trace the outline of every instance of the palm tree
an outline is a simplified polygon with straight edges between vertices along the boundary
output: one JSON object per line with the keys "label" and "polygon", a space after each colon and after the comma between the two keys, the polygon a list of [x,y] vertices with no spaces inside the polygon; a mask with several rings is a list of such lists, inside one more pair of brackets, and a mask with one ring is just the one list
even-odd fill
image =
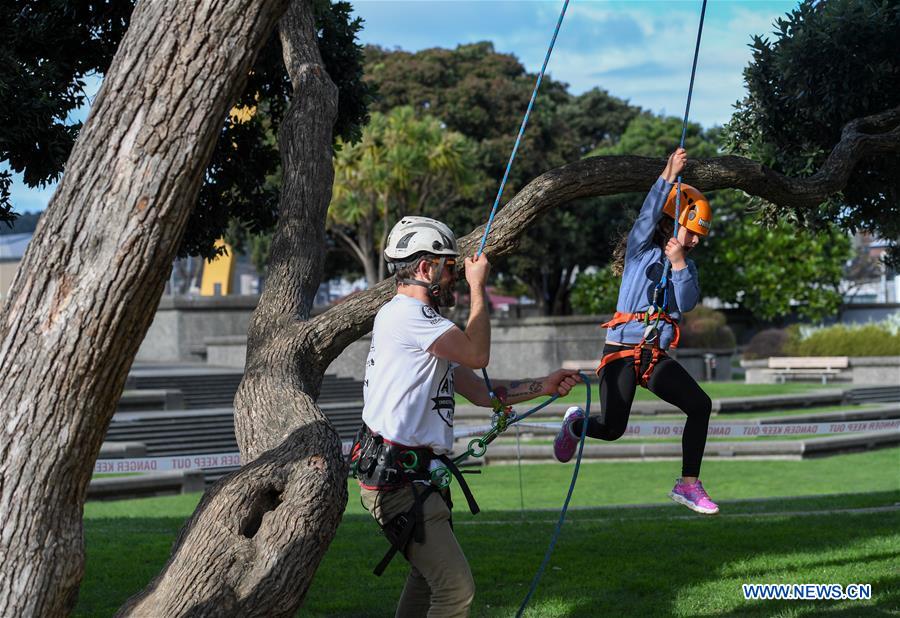
{"label": "palm tree", "polygon": [[417,117],[412,107],[398,107],[386,114],[374,113],[359,142],[354,144],[340,143],[334,162],[335,170],[333,197],[328,213],[328,228],[361,265],[370,286],[385,278],[385,264],[381,257],[389,230],[395,220],[405,215],[425,215],[440,216],[456,198],[471,196],[483,178],[475,163],[475,145],[463,135],[446,129],[438,119],[426,115]]}

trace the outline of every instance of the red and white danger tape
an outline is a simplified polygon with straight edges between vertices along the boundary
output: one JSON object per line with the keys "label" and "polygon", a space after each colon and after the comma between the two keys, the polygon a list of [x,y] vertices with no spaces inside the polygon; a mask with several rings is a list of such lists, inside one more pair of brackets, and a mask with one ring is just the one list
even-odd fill
{"label": "red and white danger tape", "polygon": [[[715,438],[732,437],[787,436],[900,431],[900,419],[886,420],[775,424],[745,423],[710,423],[708,435]],[[148,473],[177,470],[210,469],[240,466],[240,453],[215,454],[97,460],[93,473]],[[642,422],[630,423],[623,437],[656,438],[678,437],[682,435],[684,424],[675,422]],[[456,427],[454,437],[458,439],[482,435],[491,429],[489,424]],[[521,431],[537,431],[544,433],[559,431],[560,423],[542,423],[536,422],[517,425]],[[342,449],[345,456],[349,454],[353,441],[342,441]]]}
{"label": "red and white danger tape", "polygon": [[[900,430],[900,419],[885,420],[813,423],[762,424],[758,423],[709,423],[708,436],[716,438],[729,437],[790,436],[896,431]],[[664,438],[683,435],[684,423],[672,422],[634,422],[629,424],[623,437]],[[537,429],[558,431],[561,425],[557,423],[522,423],[519,430]],[[476,431],[468,435],[477,435],[489,429],[489,424],[482,432]]]}

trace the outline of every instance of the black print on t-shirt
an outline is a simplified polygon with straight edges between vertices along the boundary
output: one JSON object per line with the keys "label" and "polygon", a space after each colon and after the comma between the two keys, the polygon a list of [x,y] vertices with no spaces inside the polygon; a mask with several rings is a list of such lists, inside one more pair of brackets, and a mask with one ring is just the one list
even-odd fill
{"label": "black print on t-shirt", "polygon": [[453,427],[453,420],[455,408],[454,393],[454,382],[452,369],[449,366],[439,384],[436,396],[431,400],[434,404],[433,411],[437,413],[443,422],[449,427]]}
{"label": "black print on t-shirt", "polygon": [[428,319],[430,324],[435,325],[442,321],[442,317],[430,306],[426,305],[422,307],[422,312],[425,318]]}

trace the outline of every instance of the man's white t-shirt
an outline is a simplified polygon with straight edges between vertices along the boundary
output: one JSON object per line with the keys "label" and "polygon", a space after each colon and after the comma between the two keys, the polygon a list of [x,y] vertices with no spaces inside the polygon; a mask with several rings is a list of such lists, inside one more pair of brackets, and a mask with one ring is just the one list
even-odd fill
{"label": "man's white t-shirt", "polygon": [[453,373],[456,363],[429,354],[427,350],[439,337],[455,325],[451,321],[443,317],[429,305],[409,296],[398,294],[380,309],[375,318],[371,345],[365,371],[363,420],[372,431],[393,442],[416,447],[431,447],[438,455],[450,452],[453,442],[454,388]]}

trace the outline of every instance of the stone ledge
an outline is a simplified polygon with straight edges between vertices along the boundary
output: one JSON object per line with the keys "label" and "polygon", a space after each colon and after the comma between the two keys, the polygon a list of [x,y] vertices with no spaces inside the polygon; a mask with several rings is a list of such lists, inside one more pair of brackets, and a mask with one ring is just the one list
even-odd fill
{"label": "stone ledge", "polygon": [[87,494],[87,499],[114,499],[176,493],[187,493],[203,491],[205,487],[204,472],[200,470],[189,470],[185,471],[174,471],[143,475],[93,478],[90,482]]}

